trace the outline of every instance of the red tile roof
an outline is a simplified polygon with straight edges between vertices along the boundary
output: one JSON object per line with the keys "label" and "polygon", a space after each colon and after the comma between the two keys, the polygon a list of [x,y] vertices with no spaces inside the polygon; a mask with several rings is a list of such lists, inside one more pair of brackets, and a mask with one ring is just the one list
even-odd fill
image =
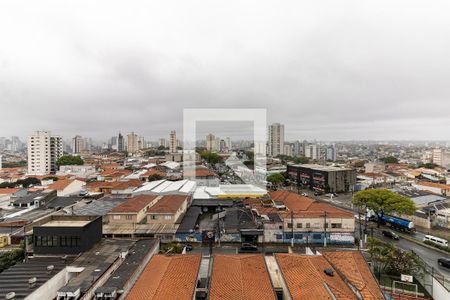
{"label": "red tile roof", "polygon": [[324,216],[324,212],[327,212],[327,216],[331,218],[333,217],[340,218],[354,218],[353,214],[344,210],[335,207],[327,203],[319,202],[307,197],[302,196],[290,191],[284,190],[278,190],[280,191],[270,192],[269,194],[273,200],[283,202],[285,206],[289,209],[289,212],[284,212],[280,214],[284,215],[289,214],[290,216],[290,211],[294,212],[296,217],[319,217]]}
{"label": "red tile roof", "polygon": [[21,190],[20,188],[0,188],[0,195],[10,195],[15,193]]}
{"label": "red tile roof", "polygon": [[450,189],[450,185],[443,184],[430,182],[422,181],[420,181],[416,184],[419,185],[429,187],[438,188],[446,190],[448,190]]}
{"label": "red tile roof", "polygon": [[153,205],[153,206],[149,208],[148,212],[153,213],[176,213],[177,211],[188,198],[188,196],[182,195],[166,195],[162,197]]}
{"label": "red tile roof", "polygon": [[209,299],[214,300],[232,300],[237,299],[260,300],[265,300],[276,299],[272,286],[271,280],[265,264],[264,255],[215,255],[214,260],[211,278],[210,296]]}
{"label": "red tile roof", "polygon": [[[275,257],[279,267],[293,300],[301,299],[302,300],[333,299],[331,293],[338,299],[357,299],[356,295],[350,289],[336,271],[323,256],[314,256],[291,254],[276,254]],[[330,269],[334,271],[334,276],[329,276],[325,274],[324,269]]]}
{"label": "red tile roof", "polygon": [[123,203],[115,207],[110,211],[113,213],[136,213],[142,210],[154,200],[159,196],[156,195],[139,195],[129,199]]}
{"label": "red tile roof", "polygon": [[360,252],[354,251],[339,251],[337,252],[324,252],[323,255],[333,267],[339,271],[342,276],[349,280],[350,284],[359,290],[364,299],[371,300],[380,300],[384,299],[383,295],[364,258]]}
{"label": "red tile roof", "polygon": [[63,190],[72,183],[74,182],[74,180],[68,179],[60,179],[48,186],[48,189],[60,191],[61,190]]}
{"label": "red tile roof", "polygon": [[273,200],[278,201],[282,201],[286,207],[290,210],[295,211],[304,211],[308,209],[308,208],[314,201],[313,199],[299,195],[295,193],[285,190],[277,190],[279,191],[274,191],[269,193],[270,196]]}
{"label": "red tile roof", "polygon": [[197,255],[177,255],[171,256],[159,255],[155,255],[146,267],[126,298],[128,300],[192,300],[194,294],[198,273],[200,267],[201,257]]}

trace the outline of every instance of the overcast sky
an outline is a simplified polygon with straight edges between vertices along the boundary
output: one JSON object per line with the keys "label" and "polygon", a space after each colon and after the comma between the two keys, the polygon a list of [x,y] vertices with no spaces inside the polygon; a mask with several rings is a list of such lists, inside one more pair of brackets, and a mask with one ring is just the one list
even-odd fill
{"label": "overcast sky", "polygon": [[347,140],[352,139],[431,139],[450,140],[450,1],[399,1],[335,1],[246,1],[242,0],[200,1],[37,1],[1,0],[0,8],[0,136],[18,135],[24,137],[37,129],[46,129],[69,138],[76,134],[96,138],[107,138],[120,131],[124,133],[133,131],[155,140],[175,128],[181,136],[183,108],[267,108],[267,121],[284,123],[287,139]]}

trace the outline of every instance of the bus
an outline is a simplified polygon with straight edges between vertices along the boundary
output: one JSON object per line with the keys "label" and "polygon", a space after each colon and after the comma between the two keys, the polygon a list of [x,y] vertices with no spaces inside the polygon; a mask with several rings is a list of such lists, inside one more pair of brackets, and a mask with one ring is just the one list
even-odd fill
{"label": "bus", "polygon": [[424,241],[429,241],[435,243],[435,244],[448,247],[448,241],[444,239],[430,235],[426,235],[424,238]]}

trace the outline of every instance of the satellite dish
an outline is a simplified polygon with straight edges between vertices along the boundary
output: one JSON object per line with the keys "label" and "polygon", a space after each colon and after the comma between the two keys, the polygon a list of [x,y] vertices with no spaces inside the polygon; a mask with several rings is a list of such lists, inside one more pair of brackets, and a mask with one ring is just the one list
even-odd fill
{"label": "satellite dish", "polygon": [[9,300],[14,298],[16,294],[14,293],[16,292],[10,292],[6,294],[5,299]]}

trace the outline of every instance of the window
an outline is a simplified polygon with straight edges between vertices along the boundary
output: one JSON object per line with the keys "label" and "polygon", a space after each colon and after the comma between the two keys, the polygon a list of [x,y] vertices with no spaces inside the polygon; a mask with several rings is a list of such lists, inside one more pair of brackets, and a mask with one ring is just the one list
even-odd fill
{"label": "window", "polygon": [[282,234],[275,234],[276,239],[278,240],[282,240],[283,239]]}
{"label": "window", "polygon": [[331,226],[331,228],[342,228],[342,224],[340,223],[332,223]]}
{"label": "window", "polygon": [[151,219],[154,220],[158,219],[157,218],[157,215],[151,215]]}
{"label": "window", "polygon": [[297,223],[297,228],[302,228],[303,227],[303,223]]}
{"label": "window", "polygon": [[306,228],[310,228],[310,223],[306,223],[306,227],[305,225]]}
{"label": "window", "polygon": [[288,239],[292,239],[293,236],[292,233],[285,233],[285,238]]}
{"label": "window", "polygon": [[292,228],[292,223],[287,223],[287,227],[290,228]]}
{"label": "window", "polygon": [[172,218],[172,216],[171,215],[168,215],[164,216],[164,219],[167,220],[171,220]]}
{"label": "window", "polygon": [[126,220],[133,220],[133,216],[131,215],[126,215]]}
{"label": "window", "polygon": [[303,234],[299,234],[298,233],[294,234],[294,239],[303,239]]}
{"label": "window", "polygon": [[313,234],[312,238],[317,240],[320,239],[321,239],[321,234]]}
{"label": "window", "polygon": [[120,220],[121,218],[121,216],[119,215],[113,215],[113,220]]}

